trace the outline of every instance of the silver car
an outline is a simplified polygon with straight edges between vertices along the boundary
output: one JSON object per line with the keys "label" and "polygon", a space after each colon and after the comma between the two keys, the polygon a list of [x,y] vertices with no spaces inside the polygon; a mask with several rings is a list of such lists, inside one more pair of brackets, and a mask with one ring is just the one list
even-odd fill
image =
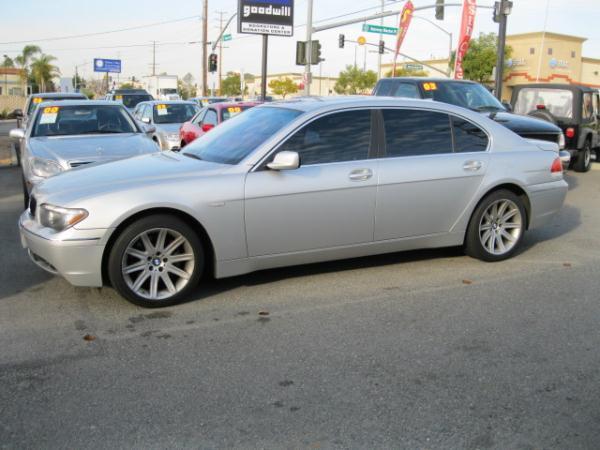
{"label": "silver car", "polygon": [[467,254],[485,261],[499,261],[515,255],[527,230],[547,223],[561,207],[567,192],[556,144],[527,141],[481,114],[450,105],[428,101],[382,98],[342,97],[334,99],[304,99],[259,106],[231,119],[185,148],[181,153],[163,152],[80,170],[49,179],[35,188],[29,208],[20,218],[21,239],[35,262],[78,286],[101,286],[109,283],[131,302],[148,307],[170,305],[191,293],[203,275],[229,277],[263,269],[422,248],[464,246]]}
{"label": "silver car", "polygon": [[149,137],[149,133],[154,132],[153,126],[143,130],[122,105],[113,102],[80,100],[65,100],[58,102],[44,102],[39,104],[26,130],[20,129],[11,130],[10,136],[22,142],[21,159],[25,204],[27,208],[29,194],[35,185],[49,177],[70,169],[93,163],[110,161],[159,151],[156,145]]}
{"label": "silver car", "polygon": [[136,107],[133,114],[135,118],[145,124],[155,126],[155,131],[151,136],[162,150],[179,150],[181,141],[179,131],[182,124],[190,120],[200,109],[196,103],[191,101],[150,101],[139,103]]}

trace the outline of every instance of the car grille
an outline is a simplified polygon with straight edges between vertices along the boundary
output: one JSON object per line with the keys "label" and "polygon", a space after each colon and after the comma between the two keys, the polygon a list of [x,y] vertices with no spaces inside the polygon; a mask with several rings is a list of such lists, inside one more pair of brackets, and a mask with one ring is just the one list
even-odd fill
{"label": "car grille", "polygon": [[523,133],[520,135],[524,138],[529,139],[533,139],[551,142],[555,143],[559,143],[559,135],[552,133],[544,134],[546,133]]}
{"label": "car grille", "polygon": [[35,217],[35,215],[37,207],[37,202],[35,196],[32,195],[30,198],[29,203],[29,210],[32,217]]}
{"label": "car grille", "polygon": [[90,161],[72,161],[74,162],[69,162],[69,166],[72,168],[74,168],[89,164],[92,162]]}

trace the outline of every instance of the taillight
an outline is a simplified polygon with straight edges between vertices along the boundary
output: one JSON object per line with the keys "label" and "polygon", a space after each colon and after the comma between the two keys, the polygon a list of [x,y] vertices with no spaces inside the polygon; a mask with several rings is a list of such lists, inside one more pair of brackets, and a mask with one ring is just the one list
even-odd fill
{"label": "taillight", "polygon": [[571,139],[575,136],[575,129],[572,127],[568,127],[565,132],[566,136],[567,137]]}
{"label": "taillight", "polygon": [[562,163],[561,159],[558,157],[553,161],[551,168],[551,172],[552,174],[557,173],[562,173],[563,170]]}

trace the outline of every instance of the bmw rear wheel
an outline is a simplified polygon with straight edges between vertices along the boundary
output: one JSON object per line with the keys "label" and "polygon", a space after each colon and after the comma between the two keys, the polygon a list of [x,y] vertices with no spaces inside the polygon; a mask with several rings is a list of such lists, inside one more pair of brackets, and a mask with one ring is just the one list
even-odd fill
{"label": "bmw rear wheel", "polygon": [[465,242],[466,253],[470,256],[489,262],[499,261],[510,258],[517,250],[522,240],[526,227],[526,211],[522,200],[511,191],[499,190],[484,198],[474,212],[469,225]]}
{"label": "bmw rear wheel", "polygon": [[203,271],[204,255],[201,240],[188,224],[176,217],[165,215],[157,215],[143,218],[127,227],[116,240],[109,255],[108,270],[112,284],[121,295],[133,303],[145,307],[158,307],[167,306],[177,303],[191,292],[198,283]]}

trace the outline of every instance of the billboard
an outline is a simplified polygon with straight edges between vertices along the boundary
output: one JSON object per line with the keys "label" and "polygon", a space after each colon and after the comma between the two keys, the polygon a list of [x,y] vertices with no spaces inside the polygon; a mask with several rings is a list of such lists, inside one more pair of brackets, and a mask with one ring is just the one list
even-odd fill
{"label": "billboard", "polygon": [[121,73],[121,60],[108,59],[94,58],[94,72]]}
{"label": "billboard", "polygon": [[281,36],[293,36],[294,26],[294,0],[238,0],[238,33],[261,34]]}

